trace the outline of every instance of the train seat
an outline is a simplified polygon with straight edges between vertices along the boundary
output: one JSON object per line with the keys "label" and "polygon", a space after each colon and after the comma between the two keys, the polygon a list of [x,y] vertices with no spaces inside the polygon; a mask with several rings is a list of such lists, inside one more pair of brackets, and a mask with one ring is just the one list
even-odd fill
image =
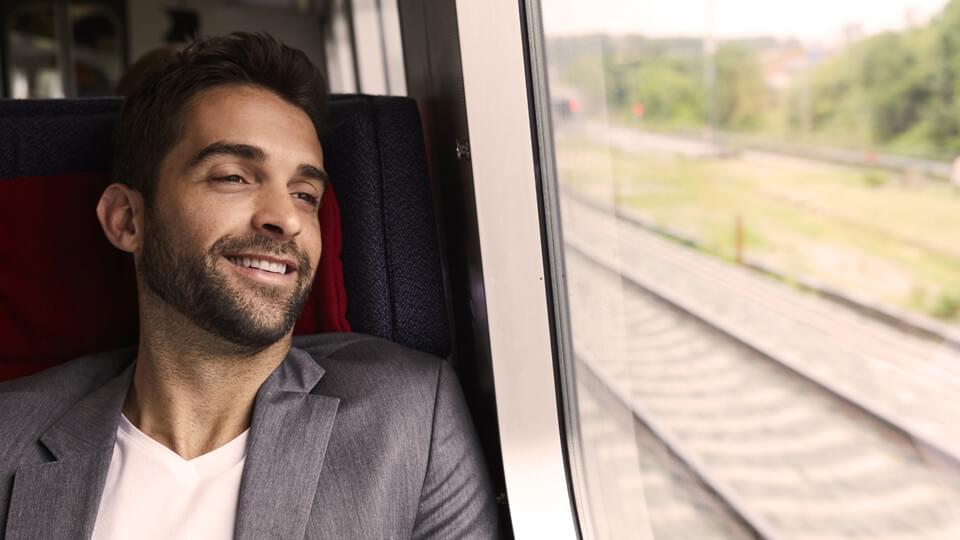
{"label": "train seat", "polygon": [[[131,257],[113,248],[102,235],[95,214],[96,201],[109,180],[112,129],[121,104],[121,99],[71,99],[67,100],[0,100],[0,380],[28,374],[88,353],[135,344],[137,332],[136,291]],[[440,356],[450,353],[450,338],[433,210],[428,185],[424,143],[415,102],[406,98],[335,94],[330,101],[327,131],[323,139],[325,165],[335,189],[325,194],[320,213],[323,253],[311,295],[294,332],[299,334],[349,330],[375,335]]]}

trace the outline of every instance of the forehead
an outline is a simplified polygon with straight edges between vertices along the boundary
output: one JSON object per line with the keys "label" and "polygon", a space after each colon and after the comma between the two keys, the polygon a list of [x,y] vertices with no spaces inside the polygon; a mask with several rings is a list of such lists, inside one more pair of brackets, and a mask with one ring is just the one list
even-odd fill
{"label": "forehead", "polygon": [[181,139],[177,146],[187,150],[195,150],[216,142],[242,143],[257,146],[265,150],[268,155],[285,155],[302,160],[322,161],[322,149],[310,117],[301,109],[283,99],[271,91],[251,85],[227,85],[204,90],[192,97],[184,108]]}

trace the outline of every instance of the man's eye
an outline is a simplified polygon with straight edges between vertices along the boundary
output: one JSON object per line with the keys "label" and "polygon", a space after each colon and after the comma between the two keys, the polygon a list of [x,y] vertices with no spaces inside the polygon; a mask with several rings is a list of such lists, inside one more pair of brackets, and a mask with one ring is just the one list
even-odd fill
{"label": "man's eye", "polygon": [[226,175],[224,176],[216,177],[215,180],[226,183],[244,183],[245,181],[244,177],[237,175]]}
{"label": "man's eye", "polygon": [[297,192],[292,194],[297,198],[306,202],[314,207],[318,207],[320,203],[320,198],[309,193],[303,192]]}

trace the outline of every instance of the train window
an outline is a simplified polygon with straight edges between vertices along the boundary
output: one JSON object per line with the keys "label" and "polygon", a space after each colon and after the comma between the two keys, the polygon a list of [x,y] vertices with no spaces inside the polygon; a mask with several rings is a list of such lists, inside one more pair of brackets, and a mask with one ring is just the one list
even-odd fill
{"label": "train window", "polygon": [[69,14],[72,27],[72,52],[73,56],[76,97],[105,96],[113,94],[114,87],[121,75],[123,66],[124,40],[121,20],[110,8],[94,3],[74,2],[69,5]]}
{"label": "train window", "polygon": [[329,14],[328,28],[325,40],[325,52],[327,73],[330,80],[331,91],[341,93],[351,93],[357,91],[357,75],[355,68],[350,13],[345,2],[332,2]]}
{"label": "train window", "polygon": [[403,65],[403,58],[397,0],[352,0],[352,7],[360,90],[365,93],[376,94],[402,95],[406,93]]}
{"label": "train window", "polygon": [[386,74],[385,78],[386,84],[385,93],[392,95],[407,95],[406,78],[398,0],[382,0],[380,13],[382,32],[384,62]]}
{"label": "train window", "polygon": [[960,385],[960,133],[960,1],[930,0],[768,2],[761,0],[596,1],[589,4],[564,0],[529,3],[531,66],[550,92],[534,93],[540,124],[544,200],[557,296],[556,338],[561,345],[569,456],[581,527],[592,538],[960,538],[960,407],[954,397]]}
{"label": "train window", "polygon": [[25,2],[0,12],[5,14],[4,29],[6,77],[11,98],[48,98],[101,96],[110,95],[122,69],[125,50],[122,17],[111,3],[74,1],[70,2]]}
{"label": "train window", "polygon": [[11,92],[13,97],[21,98],[34,97],[63,97],[64,93],[61,74],[58,63],[58,52],[54,8],[52,4],[39,3],[22,6],[9,14],[4,22],[5,47],[7,51],[5,62],[7,69],[7,77],[11,82]]}

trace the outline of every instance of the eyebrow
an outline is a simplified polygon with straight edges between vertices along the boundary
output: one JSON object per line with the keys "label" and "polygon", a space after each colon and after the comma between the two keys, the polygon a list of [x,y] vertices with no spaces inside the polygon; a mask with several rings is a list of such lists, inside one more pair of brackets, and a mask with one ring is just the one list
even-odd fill
{"label": "eyebrow", "polygon": [[329,181],[329,176],[325,171],[314,166],[306,164],[301,164],[298,168],[297,172],[299,176],[319,181],[323,186]]}
{"label": "eyebrow", "polygon": [[233,156],[255,161],[261,162],[265,160],[266,154],[261,148],[251,145],[235,143],[227,143],[222,141],[213,143],[203,148],[193,157],[188,166],[190,168],[196,167],[211,157],[224,155],[229,156]]}
{"label": "eyebrow", "polygon": [[[199,151],[191,160],[188,167],[192,169],[214,156],[233,156],[262,163],[266,158],[266,154],[262,148],[251,145],[239,143],[229,143],[221,141],[210,144]],[[300,164],[297,170],[297,175],[318,181],[322,184],[329,182],[329,176],[325,171],[315,166],[307,164]]]}

